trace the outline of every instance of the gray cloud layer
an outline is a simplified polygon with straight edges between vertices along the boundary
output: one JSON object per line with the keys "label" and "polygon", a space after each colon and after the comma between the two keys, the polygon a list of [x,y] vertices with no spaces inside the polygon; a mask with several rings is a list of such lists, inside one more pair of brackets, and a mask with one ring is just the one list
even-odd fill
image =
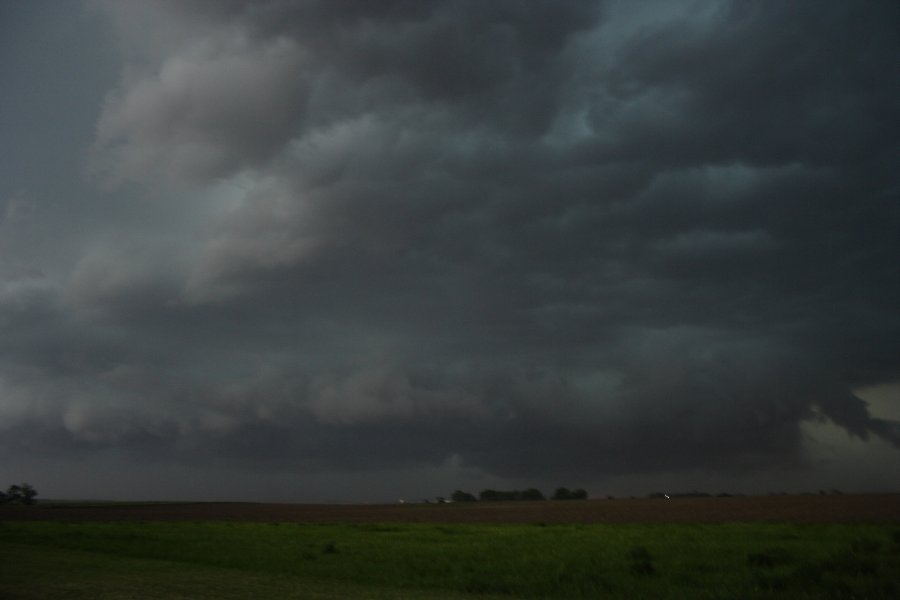
{"label": "gray cloud layer", "polygon": [[579,478],[691,468],[738,471],[803,461],[801,423],[824,416],[861,439],[873,435],[900,446],[900,423],[873,418],[852,388],[900,379],[900,214],[898,201],[897,4],[844,2],[649,4],[573,1],[260,2],[105,2],[124,39],[126,65],[99,118],[90,169],[107,194],[146,208],[151,226],[109,215],[122,231],[73,243],[67,270],[28,262],[30,240],[18,234],[30,216],[25,198],[10,198],[0,228],[0,290],[0,427],[7,452],[93,452],[112,447],[174,460],[210,460],[217,456],[284,466],[356,469],[441,464],[450,458],[499,476]]}

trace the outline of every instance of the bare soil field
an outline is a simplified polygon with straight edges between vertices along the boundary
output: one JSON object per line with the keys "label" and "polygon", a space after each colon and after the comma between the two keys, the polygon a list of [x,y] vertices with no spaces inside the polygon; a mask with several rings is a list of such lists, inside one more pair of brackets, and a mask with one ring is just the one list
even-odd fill
{"label": "bare soil field", "polygon": [[900,494],[868,494],[861,495],[698,497],[663,499],[614,499],[575,501],[491,502],[440,504],[338,505],[241,503],[51,503],[32,506],[0,507],[0,520],[45,520],[75,522],[98,521],[226,521],[348,523],[398,522],[471,523],[665,523],[768,522],[826,523],[900,522]]}

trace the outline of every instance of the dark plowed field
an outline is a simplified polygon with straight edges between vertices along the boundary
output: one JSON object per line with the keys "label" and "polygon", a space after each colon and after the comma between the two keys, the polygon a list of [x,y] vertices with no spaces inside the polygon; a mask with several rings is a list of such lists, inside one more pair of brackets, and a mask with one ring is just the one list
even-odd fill
{"label": "dark plowed field", "polygon": [[363,505],[321,505],[230,503],[130,503],[54,504],[0,507],[0,520],[111,521],[229,521],[282,522],[404,522],[478,523],[491,522],[534,523],[602,523],[790,521],[795,522],[900,522],[900,494],[871,495],[788,496],[650,499],[632,499],[491,503]]}

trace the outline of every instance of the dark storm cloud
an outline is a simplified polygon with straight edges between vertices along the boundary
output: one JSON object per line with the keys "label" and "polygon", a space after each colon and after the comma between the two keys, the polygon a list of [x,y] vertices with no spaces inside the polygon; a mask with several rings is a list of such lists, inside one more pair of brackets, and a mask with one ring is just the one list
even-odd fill
{"label": "dark storm cloud", "polygon": [[191,222],[166,246],[115,240],[81,249],[61,281],[3,279],[0,311],[40,312],[1,343],[4,445],[43,438],[46,447],[131,447],[137,455],[231,457],[270,464],[363,469],[458,461],[502,476],[582,478],[694,468],[740,472],[804,460],[803,423],[825,417],[864,440],[874,435],[900,446],[897,422],[872,417],[852,388],[900,379],[900,211],[898,207],[897,7],[895,3],[705,3],[687,6],[583,2],[272,2],[107,3],[132,45],[126,75],[108,97],[99,121],[93,168],[107,185],[165,186],[166,210]]}
{"label": "dark storm cloud", "polygon": [[[258,166],[306,131],[373,114],[394,113],[392,119],[430,118],[422,112],[435,108],[445,129],[449,120],[460,120],[463,127],[500,125],[509,130],[540,131],[552,116],[554,98],[567,65],[555,60],[572,33],[589,26],[596,11],[592,2],[412,3],[246,2],[242,3],[159,3],[159,9],[186,18],[164,36],[135,32],[138,38],[149,37],[149,44],[175,45],[177,52],[162,52],[158,63],[136,65],[137,80],[110,96],[98,129],[102,150],[96,169],[113,181],[156,175],[188,177],[220,176],[240,167]],[[112,9],[126,13],[134,9],[144,16],[153,9],[129,4]]]}

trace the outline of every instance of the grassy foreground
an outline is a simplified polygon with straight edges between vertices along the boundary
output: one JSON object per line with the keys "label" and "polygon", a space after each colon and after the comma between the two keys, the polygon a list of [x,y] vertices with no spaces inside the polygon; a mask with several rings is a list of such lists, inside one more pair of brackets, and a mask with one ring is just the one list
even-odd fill
{"label": "grassy foreground", "polygon": [[900,598],[900,525],[832,524],[621,524],[615,525],[429,524],[165,523],[100,523],[0,522],[0,598],[19,599],[61,597],[77,599],[164,598],[378,598],[449,599],[469,597],[578,598]]}

